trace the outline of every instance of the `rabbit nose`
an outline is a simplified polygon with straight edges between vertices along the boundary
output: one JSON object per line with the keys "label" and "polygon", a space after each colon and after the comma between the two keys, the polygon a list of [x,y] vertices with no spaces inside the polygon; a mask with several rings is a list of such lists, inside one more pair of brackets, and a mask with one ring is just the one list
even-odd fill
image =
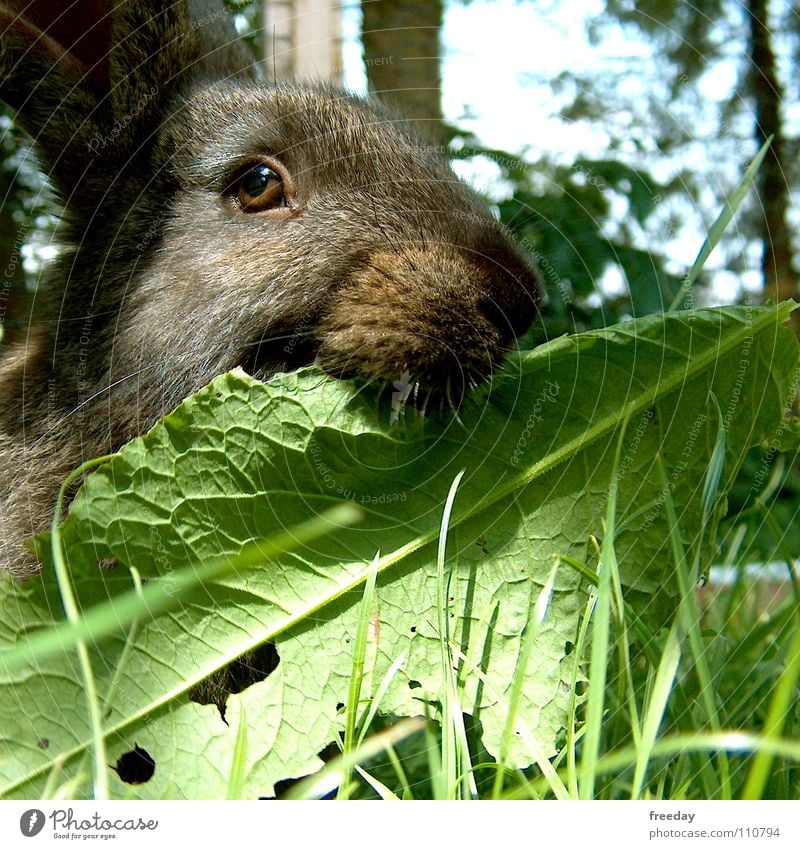
{"label": "rabbit nose", "polygon": [[505,304],[492,295],[483,295],[477,300],[476,308],[489,322],[499,330],[505,342],[510,342],[527,331],[535,317],[536,311],[532,298],[516,298],[513,303]]}
{"label": "rabbit nose", "polygon": [[443,390],[460,398],[465,390],[487,380],[500,363],[514,338],[528,328],[536,313],[536,281],[522,270],[502,274],[497,265],[475,260],[449,246],[406,250],[401,254],[384,251],[375,252],[366,264],[349,276],[336,293],[318,327],[319,363],[336,376],[365,375],[394,380],[405,371],[426,390]]}

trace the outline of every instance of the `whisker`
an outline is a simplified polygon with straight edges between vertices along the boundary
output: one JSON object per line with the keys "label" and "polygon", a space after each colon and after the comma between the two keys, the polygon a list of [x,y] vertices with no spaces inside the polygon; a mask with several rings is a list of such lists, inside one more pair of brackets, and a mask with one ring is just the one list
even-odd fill
{"label": "whisker", "polygon": [[452,394],[452,388],[451,377],[448,376],[446,384],[446,397],[449,404],[451,413],[455,419],[462,428],[466,429],[458,413],[458,408],[453,399]]}

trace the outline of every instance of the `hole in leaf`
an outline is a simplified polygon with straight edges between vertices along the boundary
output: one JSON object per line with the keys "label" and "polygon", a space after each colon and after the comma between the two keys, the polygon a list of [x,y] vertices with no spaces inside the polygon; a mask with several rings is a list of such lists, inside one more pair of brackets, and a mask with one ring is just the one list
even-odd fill
{"label": "hole in leaf", "polygon": [[135,744],[134,749],[122,755],[116,762],[116,766],[112,767],[122,781],[129,784],[136,785],[144,783],[151,779],[155,771],[155,761],[147,750]]}
{"label": "hole in leaf", "polygon": [[582,696],[586,692],[587,686],[586,681],[578,681],[575,685],[575,691],[578,696]]}
{"label": "hole in leaf", "polygon": [[422,684],[418,681],[413,679],[408,682],[409,689],[416,689],[421,688]]}
{"label": "hole in leaf", "polygon": [[571,654],[574,648],[574,643],[569,640],[565,642],[564,651],[565,657]]}
{"label": "hole in leaf", "polygon": [[[285,779],[275,782],[274,789],[275,797],[262,797],[262,798],[279,799],[293,787],[301,781],[307,776]],[[341,754],[341,750],[335,742],[331,742],[318,753],[318,757],[326,764]],[[335,797],[339,788],[335,788],[320,798],[323,799],[331,799]]]}
{"label": "hole in leaf", "polygon": [[410,629],[411,633],[416,633],[417,631],[417,626],[412,626]]}
{"label": "hole in leaf", "polygon": [[290,779],[284,779],[275,782],[274,789],[274,797],[266,797],[272,799],[278,799],[285,793],[300,781],[303,780],[300,778],[294,778]]}
{"label": "hole in leaf", "polygon": [[323,762],[328,763],[341,754],[341,751],[339,747],[335,742],[331,742],[318,753],[318,756]]}
{"label": "hole in leaf", "polygon": [[279,665],[280,657],[274,643],[266,643],[244,654],[195,686],[190,692],[190,700],[200,704],[216,704],[224,721],[227,699],[229,695],[241,692],[254,684],[266,679]]}

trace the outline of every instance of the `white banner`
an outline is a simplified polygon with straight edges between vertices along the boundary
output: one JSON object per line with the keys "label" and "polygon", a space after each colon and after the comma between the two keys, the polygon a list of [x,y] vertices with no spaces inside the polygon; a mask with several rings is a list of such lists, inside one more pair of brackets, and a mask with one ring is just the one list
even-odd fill
{"label": "white banner", "polygon": [[168,846],[172,849],[275,847],[282,849],[355,849],[359,847],[493,847],[500,844],[536,847],[609,846],[619,849],[651,847],[793,847],[800,847],[800,802],[472,802],[351,802],[343,805],[332,802],[28,802],[0,801],[0,845],[4,848],[87,842],[117,846]]}

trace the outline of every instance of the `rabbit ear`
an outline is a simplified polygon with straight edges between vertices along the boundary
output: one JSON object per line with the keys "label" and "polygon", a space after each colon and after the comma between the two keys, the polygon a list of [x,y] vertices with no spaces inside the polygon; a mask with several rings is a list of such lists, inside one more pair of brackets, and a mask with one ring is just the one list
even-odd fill
{"label": "rabbit ear", "polygon": [[256,78],[254,56],[241,38],[237,36],[229,13],[222,0],[188,0],[191,25],[198,40],[199,58],[197,70],[213,78],[226,78],[232,76],[252,80]]}
{"label": "rabbit ear", "polygon": [[[55,2],[18,0],[0,4],[0,96],[18,112],[18,121],[40,145],[46,166],[58,157],[65,147],[81,145],[85,157],[87,141],[97,132],[91,116],[107,79],[105,54],[96,41],[86,35],[86,23],[80,24],[71,16],[59,14]],[[47,23],[51,14],[58,22]],[[99,23],[100,29],[109,29],[105,24]]]}
{"label": "rabbit ear", "polygon": [[68,190],[73,189],[87,166],[87,156],[100,153],[108,164],[124,165],[159,125],[164,114],[164,102],[178,80],[186,76],[229,76],[248,66],[248,57],[236,40],[228,14],[216,0],[191,0],[192,12],[201,17],[192,20],[188,0],[74,0],[64,8],[63,0],[4,0],[0,5],[0,96],[18,111],[18,120],[39,144],[43,165],[55,182]]}
{"label": "rabbit ear", "polygon": [[108,14],[109,0],[85,0],[81,3],[72,3],[65,7],[50,0],[7,0],[0,4],[0,15],[2,19],[2,29],[0,35],[3,41],[15,37],[30,44],[33,52],[29,58],[33,59],[36,52],[53,64],[62,61],[72,64],[73,70],[78,70],[100,89],[107,88],[107,56],[105,47],[109,41],[110,18]]}
{"label": "rabbit ear", "polygon": [[109,97],[113,119],[125,127],[148,126],[152,129],[164,98],[184,70],[192,69],[199,57],[198,41],[191,23],[186,0],[173,0],[165,3],[142,0],[116,0],[113,5],[109,51]]}
{"label": "rabbit ear", "polygon": [[236,36],[230,17],[221,0],[116,0],[113,7],[109,70],[112,107],[117,119],[136,113],[142,115],[141,124],[152,126],[143,112],[158,112],[159,101],[179,77],[199,76],[217,78],[248,74],[252,61]]}

